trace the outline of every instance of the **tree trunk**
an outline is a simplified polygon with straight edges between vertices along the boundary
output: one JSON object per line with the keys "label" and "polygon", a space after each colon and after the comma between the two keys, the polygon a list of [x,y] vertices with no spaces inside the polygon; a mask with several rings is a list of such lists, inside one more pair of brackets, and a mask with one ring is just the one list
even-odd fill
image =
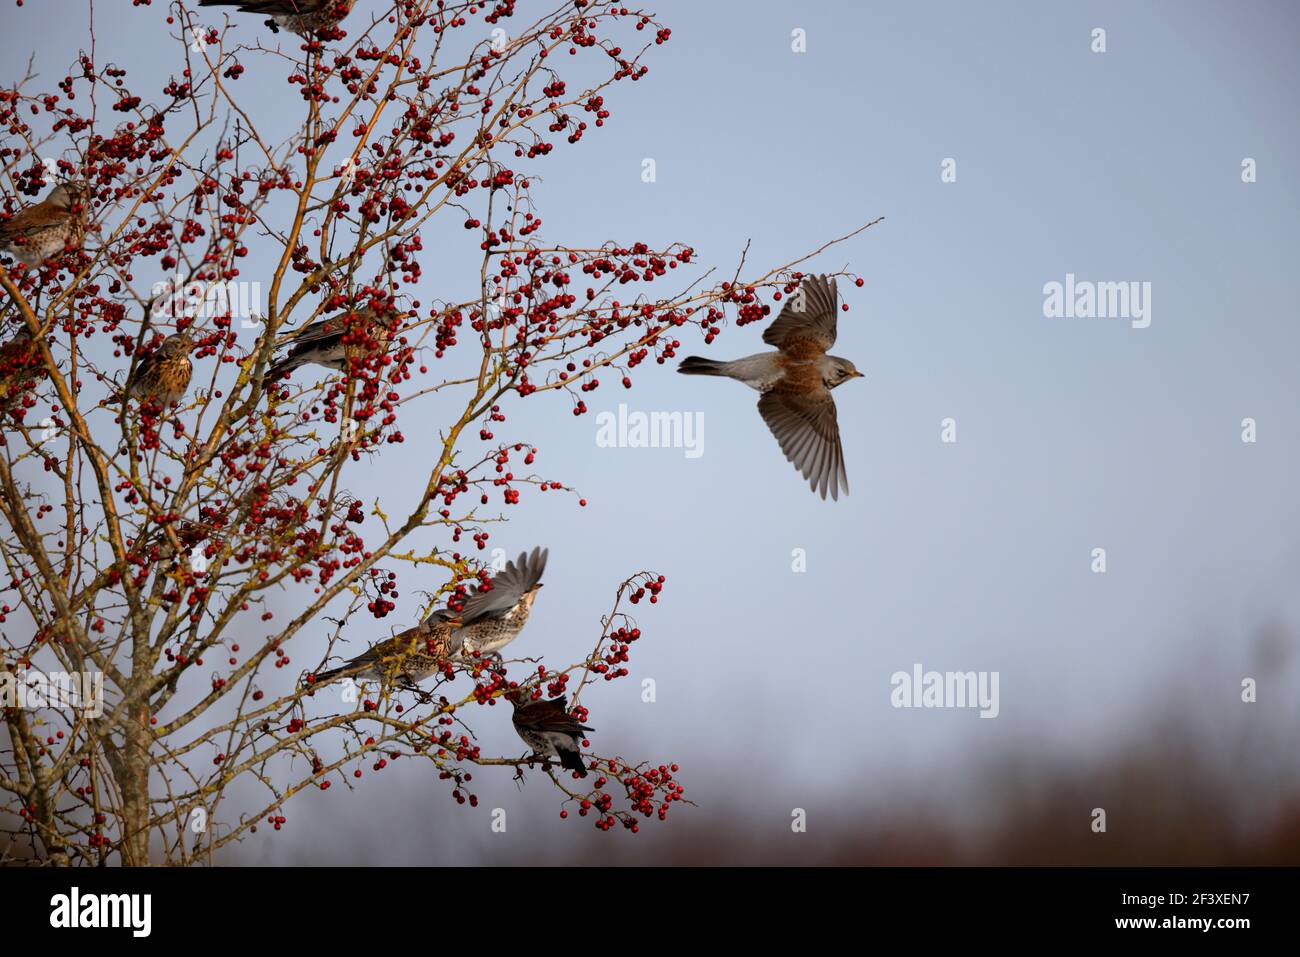
{"label": "tree trunk", "polygon": [[70,865],[65,839],[59,829],[59,823],[56,819],[49,798],[51,786],[48,770],[38,766],[35,775],[34,803],[37,814],[37,831],[45,852],[47,861],[53,866],[65,867]]}
{"label": "tree trunk", "polygon": [[125,739],[114,768],[114,774],[122,799],[122,815],[119,823],[121,836],[120,851],[123,864],[127,866],[149,866],[149,832],[150,810],[149,792],[150,738],[149,711],[147,702],[130,707],[125,723]]}

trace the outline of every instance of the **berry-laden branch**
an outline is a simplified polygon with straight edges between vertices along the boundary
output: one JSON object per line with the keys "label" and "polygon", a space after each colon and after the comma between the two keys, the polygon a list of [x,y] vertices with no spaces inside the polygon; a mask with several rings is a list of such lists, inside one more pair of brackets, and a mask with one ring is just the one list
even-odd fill
{"label": "berry-laden branch", "polygon": [[[623,600],[637,601],[649,591],[655,599],[665,586],[662,577],[643,572],[624,582],[591,655],[560,670],[550,670],[531,659],[512,659],[498,664],[473,654],[465,661],[439,659],[436,680],[426,688],[402,687],[395,680],[350,680],[318,688],[308,679],[305,695],[297,692],[258,703],[234,718],[208,728],[172,757],[215,752],[211,766],[188,784],[155,799],[152,826],[169,834],[190,859],[202,859],[269,824],[273,831],[288,825],[288,799],[307,788],[329,791],[337,784],[353,791],[402,760],[423,759],[432,764],[437,778],[448,783],[453,800],[477,808],[473,766],[514,768],[521,781],[527,768],[540,768],[564,796],[560,817],[592,817],[597,828],[605,831],[619,824],[635,834],[645,818],[665,819],[673,804],[686,802],[676,763],[654,763],[582,752],[575,771],[555,757],[529,750],[518,756],[484,756],[470,727],[484,708],[512,707],[513,701],[563,702],[571,675],[602,675],[607,682],[627,676],[630,647],[642,634],[632,619],[617,609]],[[232,783],[249,776],[261,782],[268,792],[264,806],[227,828],[202,834],[186,844],[184,826],[192,809],[219,807]],[[393,677],[400,674],[407,659],[428,653],[422,641],[391,660]],[[593,719],[590,711],[576,702],[564,711],[577,726]],[[507,677],[511,665],[529,665],[528,677],[520,682]],[[574,753],[589,746],[585,737],[573,740]],[[466,681],[472,686],[457,693],[455,686]],[[332,714],[327,709],[340,703],[345,709]]]}
{"label": "berry-laden branch", "polygon": [[[0,562],[6,587],[0,611],[0,855],[79,864],[204,863],[260,826],[283,827],[293,795],[381,770],[397,757],[424,757],[457,801],[474,804],[473,766],[541,769],[580,816],[633,829],[683,798],[675,764],[588,755],[586,688],[622,676],[638,631],[622,604],[656,599],[664,580],[644,573],[625,582],[590,657],[511,682],[483,634],[500,582],[487,557],[508,518],[543,492],[587,501],[543,454],[545,436],[517,434],[509,418],[523,401],[559,403],[579,417],[608,370],[627,389],[638,374],[672,358],[690,328],[712,342],[728,322],[756,322],[799,286],[802,259],[718,282],[686,241],[655,245],[631,237],[573,246],[549,235],[532,187],[539,174],[615,121],[618,85],[647,80],[651,55],[672,36],[653,14],[607,0],[546,3],[401,0],[365,5],[301,0],[270,29],[236,8],[138,2],[129,8],[157,63],[174,65],[165,82],[148,89],[94,43],[49,90],[34,65],[0,100]],[[414,677],[388,655],[374,694],[322,716],[323,685],[300,681],[291,662],[349,658],[385,640],[407,647],[419,639],[435,667]],[[529,748],[522,756],[483,756],[474,733],[505,710]],[[88,675],[90,697],[20,698],[16,689]]]}

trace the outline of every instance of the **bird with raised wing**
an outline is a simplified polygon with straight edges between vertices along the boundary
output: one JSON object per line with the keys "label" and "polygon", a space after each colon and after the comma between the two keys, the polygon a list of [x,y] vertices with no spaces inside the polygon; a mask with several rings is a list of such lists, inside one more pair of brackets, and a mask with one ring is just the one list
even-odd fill
{"label": "bird with raised wing", "polygon": [[491,579],[490,586],[465,599],[459,611],[449,610],[455,617],[457,628],[451,639],[451,649],[462,661],[475,656],[501,659],[500,650],[518,637],[529,618],[532,606],[542,585],[540,581],[548,558],[548,549],[534,548],[531,553],[522,553],[515,559],[506,563],[505,568]]}
{"label": "bird with raised wing", "polygon": [[421,623],[375,645],[338,667],[314,675],[310,683],[317,685],[348,676],[381,681],[387,683],[397,680],[405,687],[413,687],[438,671],[443,660],[464,664],[475,656],[500,658],[499,650],[516,638],[527,622],[546,562],[548,551],[535,548],[532,553],[522,553],[491,580],[489,586],[466,599],[460,611],[444,608],[435,610]]}
{"label": "bird with raised wing", "polygon": [[538,756],[558,758],[563,768],[576,772],[581,777],[586,777],[588,772],[579,752],[584,733],[592,732],[568,711],[567,696],[533,701],[526,691],[522,690],[508,695],[514,708],[512,722],[519,736]]}
{"label": "bird with raised wing", "polygon": [[183,398],[191,380],[193,367],[189,356],[196,346],[196,342],[186,333],[177,333],[167,337],[157,349],[143,357],[137,365],[127,388],[127,395],[141,401],[152,401],[165,408]]}
{"label": "bird with raised wing", "polygon": [[821,497],[837,500],[840,492],[849,493],[833,390],[850,379],[863,377],[850,360],[827,354],[836,341],[838,296],[835,280],[822,276],[806,277],[775,320],[763,333],[763,341],[777,349],[726,362],[690,356],[681,361],[678,370],[681,374],[722,376],[736,379],[761,393],[757,408],[788,459]]}
{"label": "bird with raised wing", "polygon": [[199,0],[199,5],[205,7],[227,6],[236,8],[241,12],[268,16],[267,25],[276,33],[281,27],[302,37],[309,37],[313,34],[337,25],[350,14],[356,0]]}
{"label": "bird with raised wing", "polygon": [[0,251],[7,252],[28,266],[39,266],[69,246],[79,245],[84,237],[89,194],[83,183],[63,183],[56,186],[44,200],[20,211],[7,221],[0,223]]}
{"label": "bird with raised wing", "polygon": [[312,363],[336,371],[352,368],[353,360],[363,360],[372,355],[382,355],[386,350],[393,334],[400,322],[400,317],[392,312],[380,317],[374,309],[367,307],[354,312],[348,312],[311,323],[289,342],[290,349],[286,355],[272,363],[267,372],[267,381],[275,381],[302,365]]}

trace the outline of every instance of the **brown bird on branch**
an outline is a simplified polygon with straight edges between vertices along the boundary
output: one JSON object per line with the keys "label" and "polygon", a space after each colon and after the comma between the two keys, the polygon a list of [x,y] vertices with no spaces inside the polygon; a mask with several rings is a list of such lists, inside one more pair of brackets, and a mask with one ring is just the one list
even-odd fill
{"label": "brown bird on branch", "polygon": [[84,236],[88,202],[88,190],[84,184],[64,183],[55,187],[43,201],[20,211],[9,220],[0,224],[0,251],[7,252],[28,266],[39,266],[71,245],[79,245]]}
{"label": "brown bird on branch", "polygon": [[522,553],[491,580],[489,587],[467,598],[460,612],[447,608],[436,610],[421,623],[375,645],[338,667],[315,675],[310,683],[320,684],[344,677],[354,677],[387,683],[397,680],[404,687],[413,687],[438,672],[444,659],[464,664],[475,656],[500,658],[499,650],[516,638],[527,622],[532,604],[541,585],[540,578],[546,563],[548,551],[535,548],[532,553]]}
{"label": "brown bird on branch", "polygon": [[335,26],[350,14],[356,0],[200,0],[200,7],[226,6],[235,7],[241,12],[268,16],[267,25],[276,33],[281,27],[304,37]]}
{"label": "brown bird on branch", "polygon": [[183,398],[191,380],[193,368],[189,355],[196,346],[195,341],[184,332],[168,336],[156,350],[143,357],[137,365],[126,391],[128,396],[143,401],[152,400],[165,408]]}
{"label": "brown bird on branch", "polygon": [[400,322],[400,317],[392,313],[381,317],[372,309],[368,307],[352,312],[345,313],[312,323],[291,340],[288,354],[272,363],[267,372],[267,381],[276,381],[301,365],[312,363],[337,371],[348,370],[354,361],[385,352],[393,334]]}
{"label": "brown bird on branch", "polygon": [[587,769],[580,756],[580,746],[584,733],[594,730],[581,724],[568,710],[567,697],[563,695],[557,698],[532,701],[527,693],[522,690],[508,695],[514,708],[512,720],[519,737],[538,755],[558,758],[563,768],[577,772],[580,777],[587,777]]}
{"label": "brown bird on branch", "polygon": [[439,671],[440,663],[448,656],[448,644],[455,627],[453,620],[449,613],[438,611],[421,623],[375,645],[338,667],[313,675],[309,682],[315,687],[345,677],[377,681],[385,685],[396,683],[403,688],[412,689]]}

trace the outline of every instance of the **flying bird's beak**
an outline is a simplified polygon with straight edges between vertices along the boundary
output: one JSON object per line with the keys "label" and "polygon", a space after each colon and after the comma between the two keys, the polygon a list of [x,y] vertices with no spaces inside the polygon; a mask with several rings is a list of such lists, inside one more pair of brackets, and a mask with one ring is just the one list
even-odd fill
{"label": "flying bird's beak", "polygon": [[865,374],[855,370],[853,374],[853,377],[865,377]]}

